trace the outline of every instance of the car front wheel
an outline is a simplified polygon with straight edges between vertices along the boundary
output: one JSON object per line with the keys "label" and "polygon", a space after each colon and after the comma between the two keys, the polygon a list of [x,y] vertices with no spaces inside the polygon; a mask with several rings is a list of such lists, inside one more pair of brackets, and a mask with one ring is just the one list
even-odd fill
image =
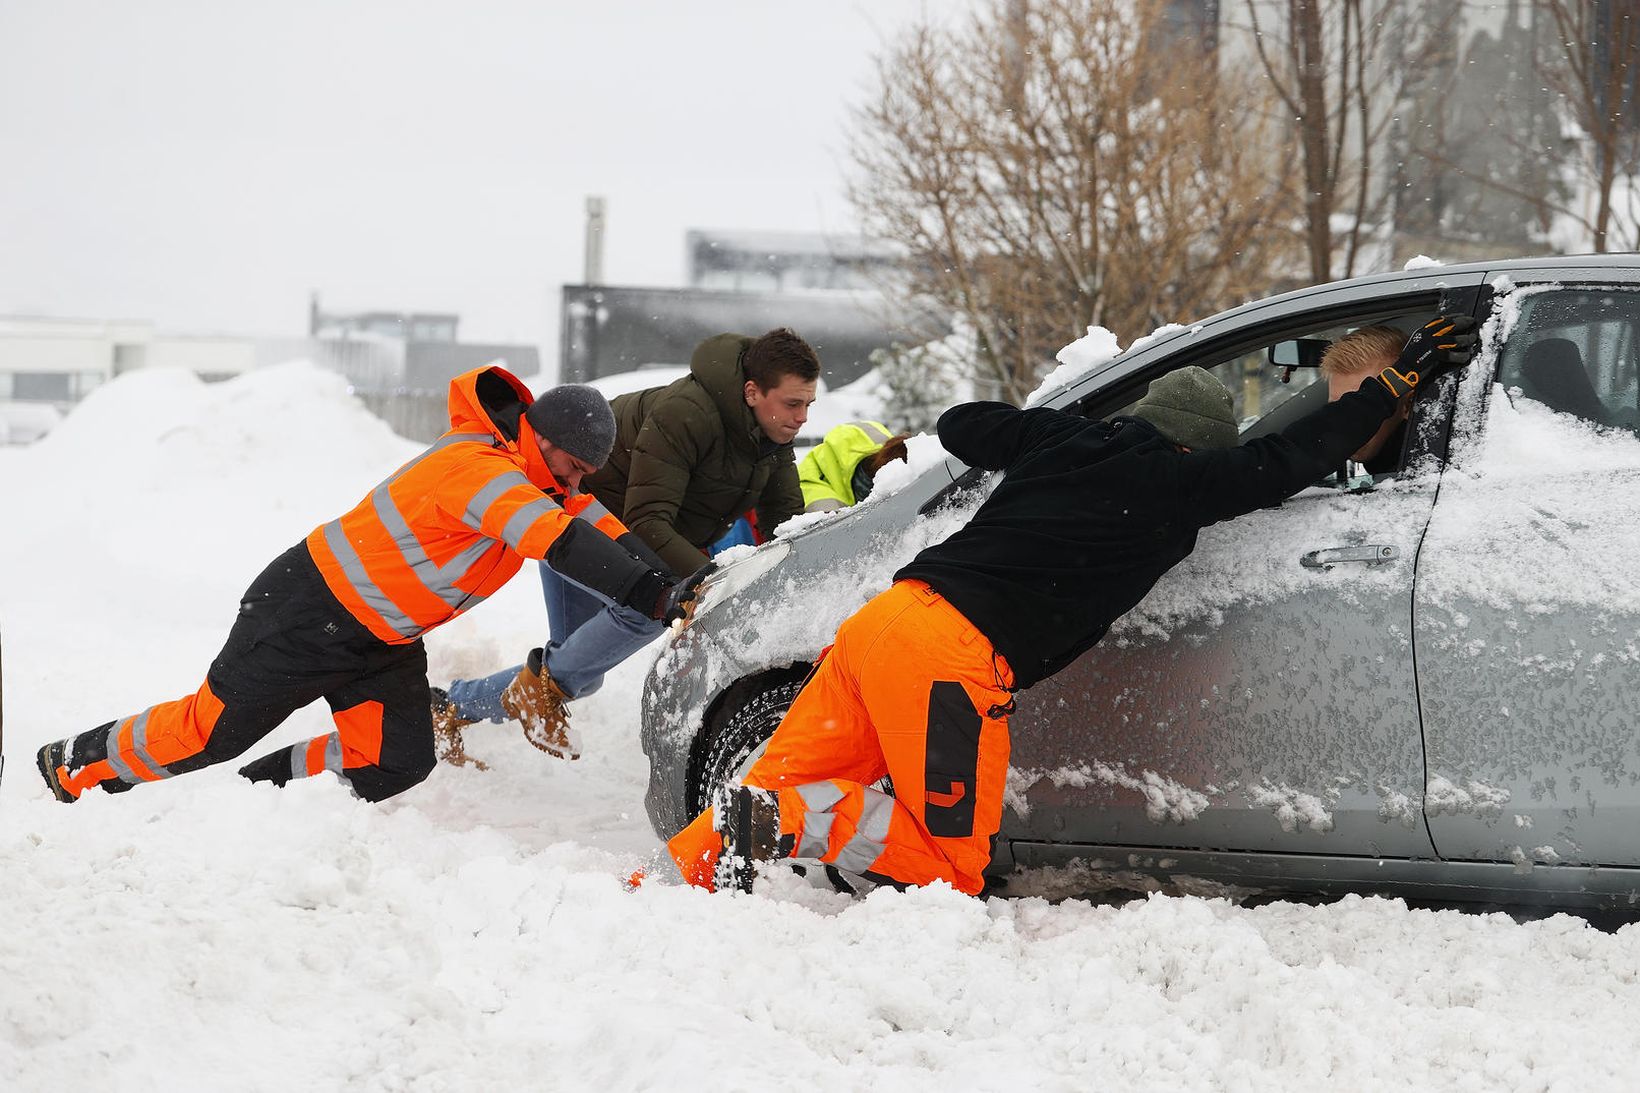
{"label": "car front wheel", "polygon": [[761,754],[767,741],[779,725],[811,672],[810,665],[800,663],[741,679],[728,688],[707,719],[705,730],[697,741],[688,780],[688,815],[696,815],[707,807],[716,788],[742,776]]}

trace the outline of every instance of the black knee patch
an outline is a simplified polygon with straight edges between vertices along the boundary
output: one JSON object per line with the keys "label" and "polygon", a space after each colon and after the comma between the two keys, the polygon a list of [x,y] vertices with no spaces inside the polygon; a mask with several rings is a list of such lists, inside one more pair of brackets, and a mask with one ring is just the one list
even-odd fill
{"label": "black knee patch", "polygon": [[925,776],[925,823],[929,832],[936,837],[969,837],[974,831],[978,756],[982,719],[962,685],[956,682],[935,681],[930,690],[926,739]]}
{"label": "black knee patch", "polygon": [[436,765],[436,761],[424,766],[418,763],[405,768],[391,770],[378,767],[364,767],[345,771],[345,777],[358,796],[372,802],[384,800],[412,788],[426,779]]}

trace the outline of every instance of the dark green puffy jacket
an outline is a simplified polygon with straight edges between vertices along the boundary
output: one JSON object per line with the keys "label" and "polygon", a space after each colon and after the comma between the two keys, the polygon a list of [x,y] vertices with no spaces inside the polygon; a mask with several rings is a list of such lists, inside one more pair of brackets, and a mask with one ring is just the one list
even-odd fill
{"label": "dark green puffy jacket", "polygon": [[766,534],[804,508],[791,444],[777,445],[766,437],[745,400],[741,359],[752,338],[723,333],[701,342],[692,355],[689,375],[663,387],[618,396],[610,402],[618,424],[615,445],[605,466],[584,480],[584,486],[656,551],[677,576],[687,575],[708,561],[704,549],[721,537],[738,517],[755,508],[759,527]]}

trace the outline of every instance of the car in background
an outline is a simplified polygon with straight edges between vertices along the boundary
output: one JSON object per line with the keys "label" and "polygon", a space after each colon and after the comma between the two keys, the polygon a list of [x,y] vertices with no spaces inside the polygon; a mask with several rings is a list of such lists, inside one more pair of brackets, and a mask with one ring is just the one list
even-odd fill
{"label": "car in background", "polygon": [[[1122,412],[1161,374],[1190,364],[1209,368],[1233,390],[1244,439],[1271,431],[1326,401],[1318,350],[1351,329],[1385,322],[1409,331],[1438,313],[1463,312],[1486,321],[1478,359],[1419,398],[1391,465],[1372,475],[1351,464],[1279,506],[1204,530],[1195,551],[1079,661],[1016,697],[1007,805],[988,875],[1005,891],[1071,894],[1115,886],[1240,894],[1379,892],[1424,899],[1616,907],[1640,904],[1640,438],[1640,254],[1508,261],[1416,269],[1302,289],[1165,331],[1034,396],[1032,403],[1100,419]],[[989,479],[924,442],[920,466],[861,506],[811,522],[723,567],[707,585],[692,623],[669,639],[645,685],[641,739],[652,768],[646,803],[656,833],[669,838],[756,756],[837,627],[922,547],[954,531],[984,497]]]}

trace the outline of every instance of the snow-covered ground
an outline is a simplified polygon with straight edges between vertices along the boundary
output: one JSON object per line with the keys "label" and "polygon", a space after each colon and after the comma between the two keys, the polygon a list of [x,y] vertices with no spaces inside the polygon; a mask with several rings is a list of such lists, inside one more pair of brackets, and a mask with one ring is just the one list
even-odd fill
{"label": "snow-covered ground", "polygon": [[[1604,933],[1565,915],[1529,922],[1352,898],[1332,905],[1239,907],[1220,900],[1156,896],[1120,905],[967,899],[946,889],[877,892],[860,902],[783,885],[746,897],[621,883],[657,846],[640,806],[647,771],[636,741],[637,691],[651,656],[625,666],[575,712],[586,756],[560,764],[529,748],[512,725],[469,731],[470,746],[492,769],[440,767],[425,784],[382,806],[357,802],[326,777],[273,791],[216,769],[64,807],[51,800],[32,769],[37,745],[194,688],[232,620],[239,592],[267,561],[415,451],[349,400],[335,376],[290,365],[211,387],[176,372],[135,373],[97,392],[43,442],[0,452],[0,627],[4,630],[6,763],[0,811],[0,1087],[7,1090],[574,1089],[1327,1089],[1577,1090],[1633,1088],[1640,1037],[1640,927]],[[435,680],[510,663],[543,629],[536,585],[528,572],[492,601],[428,639]],[[328,731],[322,706],[300,712],[267,746]]]}

